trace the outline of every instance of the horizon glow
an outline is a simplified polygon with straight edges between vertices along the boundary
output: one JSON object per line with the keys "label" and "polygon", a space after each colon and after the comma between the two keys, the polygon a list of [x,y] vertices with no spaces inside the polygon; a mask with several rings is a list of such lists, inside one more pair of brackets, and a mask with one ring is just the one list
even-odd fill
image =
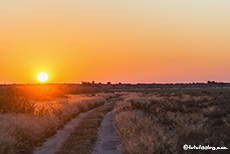
{"label": "horizon glow", "polygon": [[220,82],[230,82],[230,48],[229,44],[230,40],[230,1],[226,0],[177,0],[173,1],[169,0],[146,0],[142,1],[132,0],[118,0],[114,1],[98,0],[79,1],[69,0],[36,0],[32,1],[28,0],[9,0],[0,2],[0,83],[37,83],[37,74],[43,70],[49,74],[49,82],[54,83],[79,83],[83,81],[122,83],[174,83],[197,82],[215,81]]}

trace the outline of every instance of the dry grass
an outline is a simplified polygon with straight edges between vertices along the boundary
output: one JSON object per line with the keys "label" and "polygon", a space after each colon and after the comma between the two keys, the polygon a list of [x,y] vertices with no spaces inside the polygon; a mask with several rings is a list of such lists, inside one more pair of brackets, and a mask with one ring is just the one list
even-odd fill
{"label": "dry grass", "polygon": [[82,98],[79,102],[70,101],[58,102],[54,103],[54,102],[46,104],[41,105],[41,104],[37,105],[37,110],[35,110],[35,114],[11,113],[0,114],[0,154],[10,154],[22,152],[27,153],[32,153],[33,147],[40,144],[47,137],[51,136],[55,133],[57,129],[61,127],[70,120],[82,112],[84,112],[102,105],[105,103],[105,98],[101,97],[86,97]]}
{"label": "dry grass", "polygon": [[114,93],[99,93],[95,95],[97,96],[101,96],[105,98],[107,100],[111,99],[112,98],[116,97],[116,94]]}
{"label": "dry grass", "polygon": [[[186,153],[182,148],[184,144],[199,145],[222,146],[230,147],[230,133],[229,129],[230,121],[230,109],[228,103],[230,99],[229,91],[221,91],[222,96],[211,91],[207,96],[199,92],[203,95],[194,95],[194,92],[181,93],[181,91],[167,92],[166,90],[158,93],[135,93],[125,96],[124,101],[119,103],[115,107],[115,122],[121,142],[120,149],[125,153],[139,154],[140,153]],[[201,153],[205,153],[208,151],[198,151]],[[217,151],[223,153],[230,151],[223,151]],[[193,151],[187,151],[188,154]]]}
{"label": "dry grass", "polygon": [[39,118],[33,115],[17,114],[2,114],[4,115],[0,115],[0,123],[1,127],[0,132],[1,136],[0,141],[0,153],[4,154],[11,153],[16,153],[20,151],[24,151],[28,153],[32,153],[32,147],[39,143],[43,141],[46,136],[49,136],[55,133],[58,126],[58,118],[54,116],[46,116]]}
{"label": "dry grass", "polygon": [[68,138],[63,142],[61,147],[58,152],[55,153],[57,154],[90,154],[92,151],[93,145],[97,138],[98,130],[99,127],[102,121],[105,114],[109,111],[113,109],[114,103],[111,103],[98,108],[87,116],[76,126],[74,130]]}

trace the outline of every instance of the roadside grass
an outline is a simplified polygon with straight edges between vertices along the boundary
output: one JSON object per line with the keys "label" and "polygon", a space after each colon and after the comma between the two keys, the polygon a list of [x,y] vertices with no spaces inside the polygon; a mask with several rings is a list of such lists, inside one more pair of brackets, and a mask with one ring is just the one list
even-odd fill
{"label": "roadside grass", "polygon": [[90,110],[100,106],[104,104],[106,98],[100,97],[92,97],[90,98],[86,97],[87,99],[80,101],[82,102],[77,102],[65,103],[58,106],[51,106],[53,110],[49,110],[46,108],[40,110],[39,114],[29,114],[17,113],[11,112],[13,113],[8,113],[0,114],[0,154],[8,154],[27,153],[29,154],[33,152],[34,147],[41,145],[41,143],[45,141],[45,138],[49,137],[55,134],[57,130],[62,127],[70,120],[79,114]]}
{"label": "roadside grass", "polygon": [[124,96],[124,101],[117,103],[114,108],[115,118],[115,124],[121,143],[119,147],[123,153],[130,153],[134,154],[145,153],[188,153],[229,153],[229,150],[218,150],[220,151],[204,150],[197,151],[191,150],[183,150],[183,144],[194,145],[209,145],[215,147],[230,147],[229,138],[230,140],[230,108],[229,104],[230,100],[229,89],[213,90],[205,89],[207,90],[198,90],[182,91],[178,90],[170,91],[165,90],[147,94],[143,93],[134,93]]}
{"label": "roadside grass", "polygon": [[74,130],[68,138],[64,140],[64,141],[59,149],[55,154],[90,154],[92,151],[93,146],[97,138],[98,133],[98,129],[100,126],[105,114],[110,111],[114,108],[115,102],[110,102],[112,103],[107,104],[96,109],[83,119],[74,129]]}

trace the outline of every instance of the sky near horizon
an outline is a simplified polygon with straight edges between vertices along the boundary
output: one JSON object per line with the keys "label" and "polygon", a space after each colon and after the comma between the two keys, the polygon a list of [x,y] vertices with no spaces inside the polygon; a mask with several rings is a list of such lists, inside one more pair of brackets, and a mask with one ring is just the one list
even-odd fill
{"label": "sky near horizon", "polygon": [[0,3],[0,83],[38,83],[36,76],[40,72],[46,72],[49,76],[49,82],[56,83],[62,83],[87,81],[104,82],[148,83],[185,82],[204,82],[211,80],[226,82],[230,82],[230,0],[130,0],[32,0],[2,0]]}

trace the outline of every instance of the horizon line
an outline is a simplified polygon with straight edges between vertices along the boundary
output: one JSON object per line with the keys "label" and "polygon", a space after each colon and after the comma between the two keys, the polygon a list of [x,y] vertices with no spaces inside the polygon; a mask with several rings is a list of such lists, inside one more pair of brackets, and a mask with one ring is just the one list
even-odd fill
{"label": "horizon line", "polygon": [[42,84],[40,85],[45,84],[43,85],[48,84],[80,84],[78,85],[87,84],[94,84],[96,85],[101,84],[105,85],[109,84],[113,85],[120,84],[129,84],[133,85],[144,84],[210,84],[208,83],[213,84],[211,83],[220,84],[230,84],[230,82],[222,81],[209,81],[209,80],[205,82],[138,82],[134,83],[124,82],[115,82],[113,83],[109,81],[107,82],[96,82],[92,81],[90,82],[86,82],[84,81],[80,83],[78,82],[58,82],[54,83],[56,82],[38,83],[12,83],[14,82],[10,83],[0,83],[0,85],[35,85]]}

